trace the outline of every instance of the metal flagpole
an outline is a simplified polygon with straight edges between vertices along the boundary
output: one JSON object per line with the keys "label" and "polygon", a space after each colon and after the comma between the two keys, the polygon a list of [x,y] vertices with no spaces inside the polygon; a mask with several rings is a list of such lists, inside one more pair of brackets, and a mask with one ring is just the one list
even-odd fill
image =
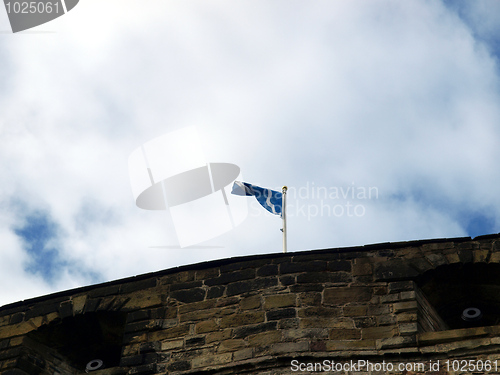
{"label": "metal flagpole", "polygon": [[283,186],[282,189],[282,209],[283,229],[282,228],[283,236],[283,253],[287,253],[287,237],[286,216],[286,198],[287,186]]}

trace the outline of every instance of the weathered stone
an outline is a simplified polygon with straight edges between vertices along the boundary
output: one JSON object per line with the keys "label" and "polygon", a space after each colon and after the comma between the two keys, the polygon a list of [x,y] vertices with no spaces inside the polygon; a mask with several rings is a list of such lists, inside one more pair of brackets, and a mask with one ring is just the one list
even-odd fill
{"label": "weathered stone", "polygon": [[266,278],[261,278],[252,280],[236,282],[234,283],[228,284],[227,289],[227,295],[232,296],[266,288],[277,285],[278,281],[276,277],[268,277]]}
{"label": "weathered stone", "polygon": [[[142,291],[139,291],[130,296],[130,300],[124,305],[122,309],[127,310],[145,308],[161,305],[162,301],[161,294],[157,293],[150,293]],[[87,311],[87,307],[92,300],[87,300],[85,307],[85,311]]]}
{"label": "weathered stone", "polygon": [[371,260],[370,259],[362,258],[358,258],[360,259],[355,259],[352,268],[352,275],[354,276],[371,275],[373,271],[372,268]]}
{"label": "weathered stone", "polygon": [[243,310],[247,310],[259,308],[261,305],[261,297],[258,295],[249,297],[242,299],[239,304],[241,309]]}
{"label": "weathered stone", "polygon": [[206,336],[206,343],[208,344],[214,342],[219,342],[223,340],[229,339],[231,337],[232,331],[231,329],[226,329],[226,330],[215,332],[208,333]]}
{"label": "weathered stone", "polygon": [[179,313],[183,314],[185,313],[203,310],[214,308],[217,305],[218,301],[214,300],[205,300],[207,301],[202,301],[198,302],[190,303],[186,305],[179,306]]}
{"label": "weathered stone", "polygon": [[324,292],[324,304],[341,305],[346,303],[361,302],[365,302],[370,300],[372,296],[372,288],[363,286],[354,286],[350,287],[326,288]]}
{"label": "weathered stone", "polygon": [[216,268],[212,268],[197,270],[195,274],[195,279],[198,280],[212,279],[218,277],[220,274],[220,270],[217,266]]}
{"label": "weathered stone", "polygon": [[170,290],[171,292],[179,290],[188,289],[198,288],[202,286],[202,281],[189,281],[191,282],[178,283],[170,285]]}
{"label": "weathered stone", "polygon": [[203,333],[211,332],[215,331],[219,329],[219,327],[216,321],[212,319],[213,320],[208,320],[200,322],[195,325],[195,332],[200,334]]}
{"label": "weathered stone", "polygon": [[225,288],[225,286],[212,286],[214,287],[210,287],[207,292],[207,299],[219,298],[220,297],[224,294]]}
{"label": "weathered stone", "polygon": [[303,339],[305,338],[317,340],[320,339],[327,339],[329,334],[328,328],[310,328],[308,329],[289,329],[283,332],[284,337],[284,341],[295,341],[299,339]]}
{"label": "weathered stone", "polygon": [[329,338],[332,340],[360,340],[361,338],[361,330],[359,329],[331,329],[329,334]]}
{"label": "weathered stone", "polygon": [[416,310],[418,306],[417,302],[415,301],[409,301],[407,302],[398,302],[393,304],[393,311],[394,313],[398,313],[406,311]]}
{"label": "weathered stone", "polygon": [[271,330],[275,330],[277,327],[277,323],[278,322],[274,321],[272,322],[268,322],[254,325],[236,328],[234,330],[234,338],[240,338],[250,336],[250,335]]}
{"label": "weathered stone", "polygon": [[418,271],[411,267],[411,265],[406,262],[402,259],[394,259],[384,263],[380,263],[376,264],[374,270],[374,274],[375,280],[397,280],[410,278],[418,276]]}
{"label": "weathered stone", "polygon": [[347,283],[352,281],[352,275],[346,272],[336,272],[332,273],[326,272],[307,272],[309,273],[304,273],[297,275],[297,283]]}
{"label": "weathered stone", "polygon": [[233,327],[238,327],[253,324],[260,323],[265,321],[265,316],[264,312],[246,312],[225,316],[220,320],[220,325],[222,328]]}
{"label": "weathered stone", "polygon": [[241,339],[229,339],[221,342],[219,346],[218,351],[220,353],[236,351],[238,350],[246,347],[246,343],[245,340]]}
{"label": "weathered stone", "polygon": [[326,342],[326,347],[327,351],[351,350],[358,350],[375,349],[376,345],[376,341],[370,339],[368,340],[344,340],[346,341],[340,340],[332,340]]}
{"label": "weathered stone", "polygon": [[175,340],[165,341],[161,342],[161,350],[163,351],[167,351],[182,348],[184,345],[184,340],[180,339],[182,340]]}
{"label": "weathered stone", "polygon": [[165,329],[160,331],[156,331],[149,334],[150,339],[154,341],[160,341],[162,340],[175,338],[185,336],[188,332],[189,334],[189,325],[185,324],[184,325],[180,325],[175,327]]}
{"label": "weathered stone", "polygon": [[342,315],[342,313],[341,308],[336,307],[332,308],[328,307],[307,307],[298,310],[298,316],[301,317],[337,317]]}
{"label": "weathered stone", "polygon": [[246,348],[234,352],[233,355],[233,359],[235,362],[240,361],[254,357],[253,356],[253,348]]}
{"label": "weathered stone", "polygon": [[200,346],[205,344],[205,336],[200,336],[196,337],[191,337],[186,339],[185,341],[185,345],[187,348],[195,346]]}
{"label": "weathered stone", "polygon": [[392,337],[396,335],[398,331],[398,327],[396,326],[382,326],[380,327],[373,327],[365,328],[361,329],[361,334],[363,339],[373,339],[388,338]]}
{"label": "weathered stone", "polygon": [[171,297],[177,299],[178,301],[187,303],[194,302],[203,301],[205,298],[206,292],[204,289],[200,288],[192,288],[194,289],[180,290],[172,292],[170,293]]}
{"label": "weathered stone", "polygon": [[223,354],[218,354],[214,355],[198,357],[193,359],[192,364],[193,368],[207,367],[210,366],[219,365],[231,362],[232,358],[232,353],[221,353]]}
{"label": "weathered stone", "polygon": [[326,271],[327,265],[327,261],[319,261],[315,260],[315,261],[302,262],[292,263],[280,263],[280,274],[298,273],[305,272],[313,272]]}
{"label": "weathered stone", "polygon": [[338,260],[336,261],[332,261],[328,262],[327,269],[334,272],[339,271],[343,271],[350,272],[352,267],[350,261],[344,260]]}
{"label": "weathered stone", "polygon": [[272,264],[267,264],[257,269],[257,271],[256,275],[259,277],[271,276],[278,275],[279,272],[278,265]]}
{"label": "weathered stone", "polygon": [[244,269],[244,270],[221,274],[220,276],[212,279],[208,279],[204,281],[206,285],[210,286],[217,285],[223,285],[239,281],[251,279],[255,278],[257,272],[253,269]]}
{"label": "weathered stone", "polygon": [[271,353],[276,354],[280,354],[285,353],[290,354],[302,352],[309,350],[309,342],[307,341],[302,341],[298,342],[292,342],[280,343],[276,343],[271,346]]}
{"label": "weathered stone", "polygon": [[275,310],[267,311],[266,313],[266,317],[267,321],[278,320],[283,319],[292,318],[296,317],[297,313],[295,308],[284,308]]}
{"label": "weathered stone", "polygon": [[366,316],[368,313],[368,306],[366,305],[349,305],[344,307],[343,308],[343,314],[344,316],[353,317]]}
{"label": "weathered stone", "polygon": [[271,309],[275,308],[295,306],[296,304],[296,295],[294,294],[278,294],[276,295],[265,296],[264,299],[264,308],[267,309]]}

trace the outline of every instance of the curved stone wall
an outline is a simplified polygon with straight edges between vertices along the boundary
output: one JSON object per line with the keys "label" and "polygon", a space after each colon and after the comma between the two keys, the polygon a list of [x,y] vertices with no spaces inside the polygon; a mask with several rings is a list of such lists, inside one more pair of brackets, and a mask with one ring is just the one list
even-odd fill
{"label": "curved stone wall", "polygon": [[[367,369],[348,366],[357,363],[375,366],[390,363],[395,366],[382,373],[404,373],[398,366],[423,366],[421,373],[435,371],[431,365],[440,364],[439,372],[446,370],[444,360],[452,358],[497,361],[500,371],[500,321],[495,321],[500,304],[500,278],[495,276],[500,257],[500,236],[492,235],[473,239],[463,238],[380,244],[361,247],[251,256],[203,263],[72,290],[0,307],[0,371],[4,374],[77,374],[86,370],[98,374],[190,374],[194,373],[241,374],[310,374],[313,366],[343,366],[346,374]],[[481,304],[482,318],[462,323],[456,317],[470,304]],[[466,280],[463,285],[473,285],[461,301],[452,281],[445,287],[442,275],[451,275],[455,281]]]}

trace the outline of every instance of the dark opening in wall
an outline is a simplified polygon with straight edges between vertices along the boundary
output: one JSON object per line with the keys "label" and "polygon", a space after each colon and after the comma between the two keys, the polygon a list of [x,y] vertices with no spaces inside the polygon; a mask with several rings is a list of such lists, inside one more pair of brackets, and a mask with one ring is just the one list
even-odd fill
{"label": "dark opening in wall", "polygon": [[122,347],[122,343],[126,314],[117,312],[93,312],[66,318],[41,327],[37,330],[29,334],[29,338],[56,351],[68,360],[70,365],[81,371],[85,371],[87,364],[92,361],[91,365],[97,369],[98,362],[96,360],[102,361],[102,368],[114,367],[119,365]]}
{"label": "dark opening in wall", "polygon": [[425,273],[416,282],[430,303],[450,329],[495,325],[500,324],[500,264],[469,263],[465,264],[444,265]]}

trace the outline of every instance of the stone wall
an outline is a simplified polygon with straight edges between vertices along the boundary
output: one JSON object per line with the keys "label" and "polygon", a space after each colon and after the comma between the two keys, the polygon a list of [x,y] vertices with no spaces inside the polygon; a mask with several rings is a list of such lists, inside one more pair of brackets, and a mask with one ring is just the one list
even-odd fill
{"label": "stone wall", "polygon": [[[492,371],[500,372],[500,316],[500,235],[462,238],[379,244],[361,247],[251,256],[203,263],[67,291],[0,307],[0,373],[5,374],[77,374],[86,371],[103,374],[310,374],[313,366],[328,372],[326,366],[344,366],[341,373],[354,373],[370,369],[355,367],[360,364],[371,365],[373,372],[401,374],[412,373],[468,373],[489,362]],[[460,314],[466,307],[477,307],[483,316],[472,321],[460,320]],[[465,371],[459,366],[464,359],[473,360]]]}

